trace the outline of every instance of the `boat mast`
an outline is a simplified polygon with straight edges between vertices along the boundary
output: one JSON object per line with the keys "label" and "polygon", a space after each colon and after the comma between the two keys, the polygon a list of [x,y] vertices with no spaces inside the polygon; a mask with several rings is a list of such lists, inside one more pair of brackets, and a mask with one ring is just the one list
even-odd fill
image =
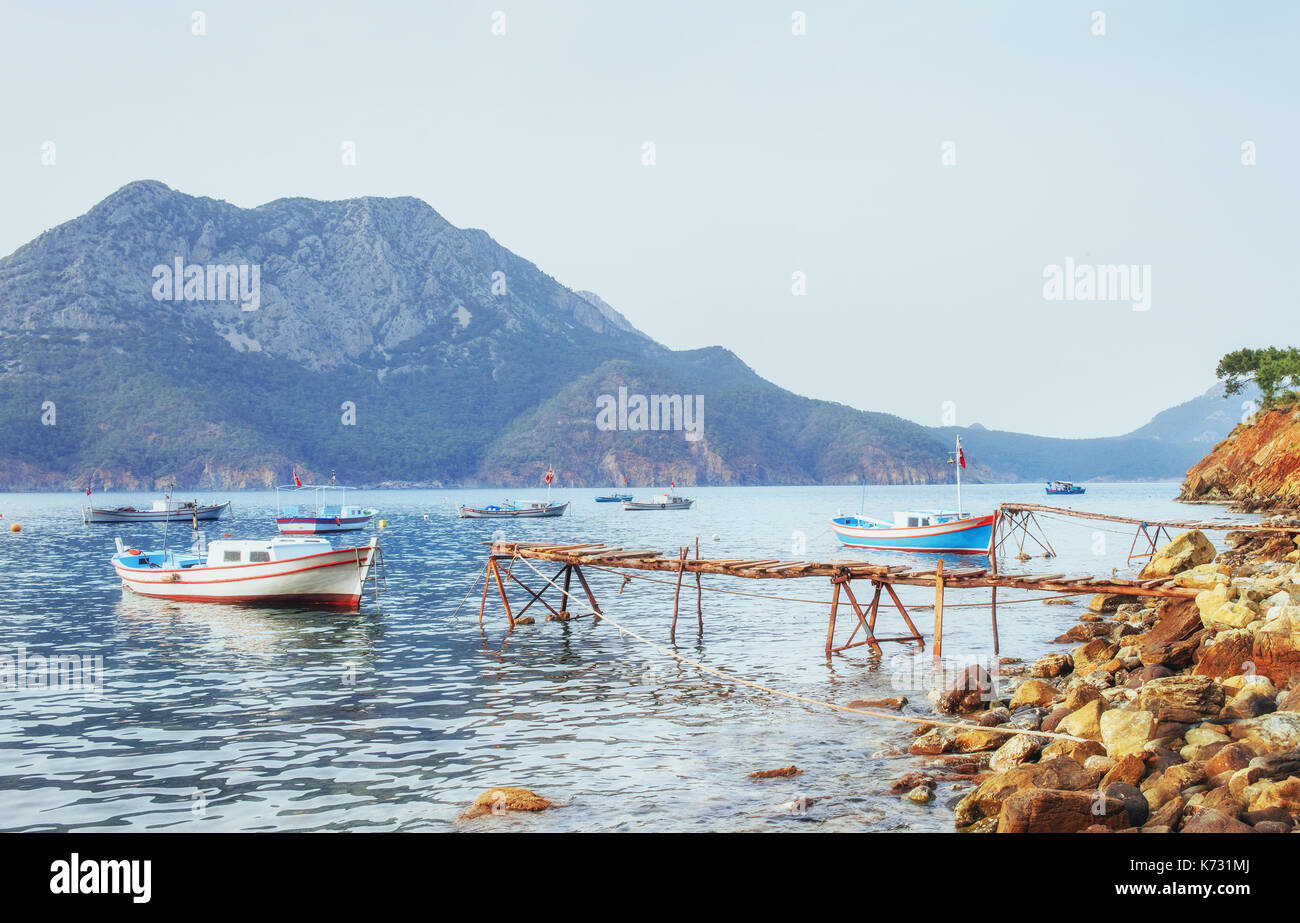
{"label": "boat mast", "polygon": [[957,482],[957,496],[958,516],[963,512],[962,508],[961,485],[962,455],[961,438],[959,434],[956,438],[956,454],[955,458]]}

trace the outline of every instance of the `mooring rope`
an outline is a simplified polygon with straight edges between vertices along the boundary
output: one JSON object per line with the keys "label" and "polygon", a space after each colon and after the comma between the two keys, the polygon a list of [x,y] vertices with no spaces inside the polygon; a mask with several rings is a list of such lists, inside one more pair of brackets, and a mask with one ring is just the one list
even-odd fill
{"label": "mooring rope", "polygon": [[516,553],[513,559],[522,561],[549,586],[554,588],[563,596],[587,609],[593,616],[614,626],[620,633],[629,635],[638,641],[680,662],[731,683],[755,689],[776,696],[835,711],[864,715],[902,723],[969,730],[984,730],[1011,735],[1029,735],[1052,739],[1087,743],[1086,739],[1067,734],[1001,726],[985,727],[973,724],[907,716],[843,705],[788,692],[731,674],[687,657],[648,639],[611,619],[608,615],[575,598],[534,566],[529,559],[521,557]]}
{"label": "mooring rope", "polygon": [[[702,591],[789,602],[807,603],[828,606],[832,604],[829,600],[791,597],[769,594],[762,594],[704,586],[700,586]],[[610,568],[594,565],[586,565],[591,569],[622,577],[625,582],[636,579],[668,586],[676,587],[676,582],[635,574],[630,574]],[[1082,591],[1077,593],[1067,593],[1016,600],[1007,600],[998,605],[1005,605],[1075,597],[1090,594]],[[945,610],[955,608],[990,608],[986,603],[945,603]],[[915,609],[932,609],[934,604],[919,604],[911,607]],[[719,575],[723,576],[738,576],[736,575]],[[963,589],[959,587],[951,589]]]}
{"label": "mooring rope", "polygon": [[460,610],[478,586],[479,578],[486,580],[488,565],[486,562],[480,573],[471,584],[469,590],[458,605],[452,614],[452,620],[456,620]]}

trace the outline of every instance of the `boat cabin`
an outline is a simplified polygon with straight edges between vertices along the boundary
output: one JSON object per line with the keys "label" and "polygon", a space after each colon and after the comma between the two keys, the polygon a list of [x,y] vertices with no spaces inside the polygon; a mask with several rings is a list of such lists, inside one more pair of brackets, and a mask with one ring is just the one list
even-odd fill
{"label": "boat cabin", "polygon": [[963,512],[934,510],[906,510],[895,512],[894,528],[916,528],[933,526],[970,518],[972,514]]}

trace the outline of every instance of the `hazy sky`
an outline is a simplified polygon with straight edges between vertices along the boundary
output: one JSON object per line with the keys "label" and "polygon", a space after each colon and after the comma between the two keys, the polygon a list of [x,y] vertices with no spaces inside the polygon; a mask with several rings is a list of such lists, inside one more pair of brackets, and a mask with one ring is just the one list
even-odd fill
{"label": "hazy sky", "polygon": [[[1126,431],[1210,386],[1218,356],[1241,345],[1296,345],[1300,137],[1298,113],[1300,13],[1288,4],[1153,2],[631,2],[225,3],[0,5],[0,252],[6,253],[135,179],[157,179],[182,191],[252,206],[283,196],[417,195],[457,225],[479,227],[568,286],[597,292],[652,336],[677,349],[724,344],[765,377],[799,393],[938,424],[947,401],[959,422],[1054,435],[1106,435]],[[1129,301],[1045,300],[1044,269],[1072,263],[1149,266],[1149,309],[1136,312]],[[342,165],[342,142],[356,143],[356,166]],[[805,273],[806,295],[792,295],[793,273]],[[794,35],[794,11],[806,13],[806,34]],[[1253,142],[1256,165],[1243,165],[1244,143]],[[207,34],[193,35],[198,6]]]}

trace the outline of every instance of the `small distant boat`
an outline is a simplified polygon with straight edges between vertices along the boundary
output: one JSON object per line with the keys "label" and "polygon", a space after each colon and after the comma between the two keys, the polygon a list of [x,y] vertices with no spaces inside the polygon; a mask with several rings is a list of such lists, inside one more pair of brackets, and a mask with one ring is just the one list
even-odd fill
{"label": "small distant boat", "polygon": [[218,540],[206,544],[201,535],[189,551],[146,551],[124,547],[120,537],[111,562],[124,587],[142,596],[166,600],[275,606],[298,605],[358,609],[364,585],[379,554],[377,537],[364,546],[334,549],[325,538],[276,538],[269,540]]}
{"label": "small distant boat", "polygon": [[130,506],[109,509],[89,507],[83,508],[83,523],[97,523],[170,522],[193,521],[211,521],[218,520],[231,509],[231,501],[209,505],[200,505],[197,500],[189,501],[177,501],[168,499],[153,502],[152,508],[140,510]]}
{"label": "small distant boat", "polygon": [[507,500],[501,504],[479,507],[459,506],[458,511],[460,518],[542,518],[563,516],[569,503],[551,503],[547,501],[533,501],[518,503]]}
{"label": "small distant boat", "polygon": [[648,501],[636,501],[630,498],[622,500],[622,509],[627,510],[681,510],[690,509],[695,501],[691,498],[687,498],[671,493],[654,496]]}
{"label": "small distant boat", "polygon": [[307,535],[361,530],[379,513],[375,509],[353,506],[346,504],[346,494],[351,488],[334,485],[304,485],[297,483],[276,488],[276,521],[279,531],[286,535]]}
{"label": "small distant boat", "polygon": [[942,554],[991,554],[995,514],[979,516],[961,511],[961,472],[966,466],[960,437],[956,437],[956,452],[950,454],[949,463],[956,465],[958,510],[911,510],[895,511],[893,522],[874,519],[863,515],[838,516],[831,520],[831,528],[845,546],[864,549]]}
{"label": "small distant boat", "polygon": [[1086,493],[1086,488],[1077,485],[1071,482],[1058,480],[1048,483],[1044,492],[1049,495],[1080,495]]}
{"label": "small distant boat", "polygon": [[634,495],[628,494],[611,494],[613,495],[597,496],[594,502],[605,503],[631,501]]}

